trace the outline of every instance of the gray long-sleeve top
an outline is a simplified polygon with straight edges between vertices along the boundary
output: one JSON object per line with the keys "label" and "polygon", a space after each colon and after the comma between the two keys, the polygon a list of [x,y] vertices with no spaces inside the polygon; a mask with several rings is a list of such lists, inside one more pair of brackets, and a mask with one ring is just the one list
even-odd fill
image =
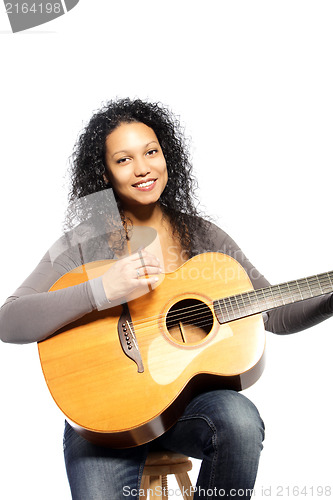
{"label": "gray long-sleeve top", "polygon": [[[112,259],[114,255],[111,249],[102,238],[96,246],[96,240],[88,239],[81,245],[65,246],[63,237],[42,259],[33,272],[13,294],[6,301],[0,311],[0,337],[2,341],[13,343],[28,343],[43,340],[61,328],[97,308],[102,308],[108,305],[101,278],[97,278],[75,286],[51,292],[47,291],[64,274],[82,264],[82,256],[85,255],[85,263],[89,260]],[[265,328],[269,331],[282,334],[293,333],[317,324],[333,314],[333,294],[328,294],[319,297],[283,306],[268,312],[265,321]],[[193,242],[194,254],[210,251],[222,252],[236,259],[246,271],[255,289],[263,288],[269,286],[269,282],[256,270],[233,240],[223,231],[213,224],[207,222],[208,232],[203,235],[199,230]]]}

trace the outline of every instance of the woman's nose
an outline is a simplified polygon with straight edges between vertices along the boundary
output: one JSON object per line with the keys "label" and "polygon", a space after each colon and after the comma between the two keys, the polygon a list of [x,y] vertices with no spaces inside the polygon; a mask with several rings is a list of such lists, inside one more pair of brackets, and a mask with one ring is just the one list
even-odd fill
{"label": "woman's nose", "polygon": [[134,172],[136,176],[143,176],[147,175],[150,171],[150,169],[145,160],[146,159],[138,159],[135,161],[135,165]]}

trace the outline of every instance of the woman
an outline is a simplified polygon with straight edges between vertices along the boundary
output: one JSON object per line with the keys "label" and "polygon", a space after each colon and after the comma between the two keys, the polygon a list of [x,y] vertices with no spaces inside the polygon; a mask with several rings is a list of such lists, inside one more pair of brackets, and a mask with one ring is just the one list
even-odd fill
{"label": "woman", "polygon": [[[147,285],[154,287],[160,273],[173,271],[194,255],[208,251],[222,252],[232,256],[245,268],[255,289],[270,285],[256,270],[229,236],[214,225],[199,216],[193,200],[194,183],[187,151],[176,119],[161,105],[135,100],[124,99],[110,102],[94,115],[78,140],[73,157],[70,201],[92,200],[70,208],[67,215],[67,226],[71,230],[47,254],[22,286],[9,298],[1,309],[0,332],[3,341],[21,343],[43,340],[63,326],[94,310],[113,306],[125,301],[134,294],[139,295],[147,291]],[[235,498],[249,498],[254,486],[264,434],[264,425],[255,406],[240,393],[228,390],[216,390],[203,393],[191,401],[175,425],[152,442],[128,449],[117,450],[92,444],[80,437],[66,421],[64,440],[64,450],[67,472],[73,500],[139,498],[141,477],[146,456],[150,449],[163,448],[183,453],[202,460],[195,498],[208,498],[231,495]],[[313,325],[330,316],[333,312],[332,295],[324,296],[273,310],[265,315],[265,329],[278,333],[291,333]],[[49,293],[49,288],[64,273],[86,261],[121,256],[101,277],[70,288]],[[159,245],[142,240],[144,226],[151,228],[158,236]],[[119,213],[104,200],[102,194],[113,192]],[[151,276],[147,279],[139,279],[147,272]],[[95,193],[101,202],[89,197]],[[73,220],[81,223],[75,229]],[[139,245],[147,248],[138,252]]]}

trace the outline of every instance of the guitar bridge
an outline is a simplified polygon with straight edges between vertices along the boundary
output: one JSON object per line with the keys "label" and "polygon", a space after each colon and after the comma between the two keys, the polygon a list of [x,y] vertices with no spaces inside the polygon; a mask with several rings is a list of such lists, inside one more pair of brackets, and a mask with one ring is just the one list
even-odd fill
{"label": "guitar bridge", "polygon": [[141,356],[138,345],[134,330],[133,324],[131,318],[130,312],[127,303],[123,303],[123,310],[118,322],[118,333],[120,342],[123,350],[126,355],[136,363],[139,373],[144,372],[144,369]]}

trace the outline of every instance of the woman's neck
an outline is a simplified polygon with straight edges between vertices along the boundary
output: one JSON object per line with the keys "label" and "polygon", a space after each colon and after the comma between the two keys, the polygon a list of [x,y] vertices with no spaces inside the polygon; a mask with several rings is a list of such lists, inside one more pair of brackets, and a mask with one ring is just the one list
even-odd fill
{"label": "woman's neck", "polygon": [[144,206],[140,206],[132,207],[129,209],[125,208],[124,211],[125,216],[130,219],[133,225],[142,226],[148,226],[157,229],[162,226],[163,216],[163,212],[159,204],[153,204],[155,205]]}

